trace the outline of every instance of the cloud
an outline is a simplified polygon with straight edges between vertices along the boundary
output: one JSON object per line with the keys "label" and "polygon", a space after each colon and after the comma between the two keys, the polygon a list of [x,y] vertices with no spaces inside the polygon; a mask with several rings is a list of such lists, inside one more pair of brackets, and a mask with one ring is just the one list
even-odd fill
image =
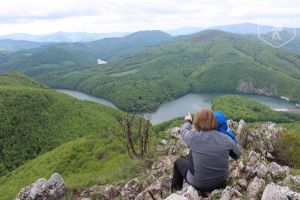
{"label": "cloud", "polygon": [[298,20],[300,16],[300,0],[243,0],[171,0],[162,0],[158,1],[148,0],[51,0],[28,0],[24,1],[16,0],[2,0],[0,3],[0,34],[5,34],[15,32],[23,32],[39,34],[60,31],[106,32],[128,32],[147,29],[161,29],[165,30],[187,26],[199,26],[197,27],[222,25],[230,23],[252,22],[256,23],[258,18],[262,18],[267,22],[271,24],[275,19],[281,23],[286,24],[290,23],[291,15],[293,13]]}

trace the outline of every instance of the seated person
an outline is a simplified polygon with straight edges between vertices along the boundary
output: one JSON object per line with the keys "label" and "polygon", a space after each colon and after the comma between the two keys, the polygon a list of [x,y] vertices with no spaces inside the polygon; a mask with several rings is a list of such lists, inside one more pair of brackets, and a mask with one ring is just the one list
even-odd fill
{"label": "seated person", "polygon": [[184,179],[190,184],[200,191],[211,191],[218,188],[225,187],[229,172],[228,171],[229,154],[233,159],[237,159],[241,156],[241,151],[239,147],[231,137],[216,130],[217,128],[217,122],[213,113],[209,109],[204,109],[197,112],[193,122],[195,130],[192,129],[192,117],[190,114],[185,117],[185,121],[180,130],[180,134],[190,150],[189,158],[187,159],[180,157],[175,161],[172,182],[172,190],[181,190],[182,188]]}

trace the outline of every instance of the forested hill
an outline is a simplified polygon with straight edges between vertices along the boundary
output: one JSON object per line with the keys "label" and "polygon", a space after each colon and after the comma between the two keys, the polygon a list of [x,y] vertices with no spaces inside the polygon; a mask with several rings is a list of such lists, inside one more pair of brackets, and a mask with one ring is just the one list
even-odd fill
{"label": "forested hill", "polygon": [[48,44],[49,43],[35,42],[23,40],[19,40],[5,39],[0,39],[0,51],[15,51],[21,49],[30,49],[40,47],[40,46]]}
{"label": "forested hill", "polygon": [[155,47],[145,49],[111,59],[109,65],[88,69],[82,69],[65,73],[42,74],[35,78],[53,87],[60,87],[74,89],[112,100],[116,105],[126,110],[136,109],[141,110],[154,110],[163,102],[172,99],[189,92],[215,92],[219,91],[228,92],[236,91],[243,92],[249,92],[279,96],[283,95],[295,100],[300,100],[300,62],[299,55],[284,49],[275,49],[267,45],[256,38],[213,30],[209,30],[192,35],[179,37]]}
{"label": "forested hill", "polygon": [[[176,159],[183,150],[175,149],[175,156],[172,149],[177,148],[177,136],[165,131],[172,127],[171,124],[176,123],[181,124],[183,119],[166,122],[155,127],[149,126],[151,138],[149,149],[144,158],[132,159],[128,154],[126,133],[121,130],[120,123],[124,113],[99,104],[86,101],[80,101],[50,89],[39,84],[35,81],[22,75],[14,73],[12,74],[1,74],[0,80],[0,200],[13,199],[21,189],[42,177],[48,177],[55,172],[61,174],[70,193],[66,194],[66,199],[73,199],[81,197],[102,198],[101,194],[90,191],[102,192],[107,190],[97,188],[106,188],[106,185],[121,182],[126,183],[135,176],[149,184],[156,183],[152,176],[148,176],[148,168],[158,174],[170,175],[172,170],[165,171],[164,165],[154,165],[158,168],[153,168],[154,163],[168,161],[171,170],[175,161],[158,156],[167,154]],[[288,147],[284,159],[294,163],[299,167],[299,139],[298,135],[299,129],[299,115],[293,117],[273,111],[269,108],[252,100],[235,96],[222,96],[213,100],[213,109],[224,111],[230,118],[237,119],[243,118],[251,122],[267,121],[288,122],[295,122],[284,125],[297,133],[284,140],[283,147]],[[132,138],[137,142],[140,138],[134,134]],[[248,160],[248,150],[243,160]],[[138,135],[139,127],[133,127]],[[272,125],[272,130],[279,130]],[[265,128],[262,133],[268,133]],[[178,127],[170,130],[179,130]],[[130,188],[136,186],[131,184]],[[113,188],[124,188],[119,186]],[[244,141],[254,141],[248,139]],[[162,142],[167,141],[167,145]],[[162,171],[157,173],[157,169]],[[118,192],[114,194],[122,194]]]}
{"label": "forested hill", "polygon": [[73,139],[91,134],[99,136],[113,134],[119,131],[119,119],[122,112],[94,103],[81,101],[42,86],[34,81],[20,74],[2,74],[0,77],[0,141],[0,176],[5,174],[21,165],[27,161],[36,157],[41,154],[51,150],[60,145]]}
{"label": "forested hill", "polygon": [[6,74],[0,74],[0,85],[1,89],[5,88],[6,87],[10,88],[13,87],[23,87],[40,88],[46,88],[46,86],[40,84],[36,81],[26,76],[19,73],[10,73]]}
{"label": "forested hill", "polygon": [[[298,54],[284,48],[274,49],[253,36],[233,34],[216,30],[208,30],[192,35],[173,37],[160,31],[140,32],[121,38],[107,39],[89,43],[60,44],[56,46],[44,47],[0,56],[0,70],[4,71],[19,70],[51,87],[75,89],[111,100],[119,107],[126,110],[153,111],[162,103],[187,93],[192,92],[246,92],[279,96],[286,96],[296,101],[300,101],[300,59]],[[108,65],[97,65],[93,64],[98,56],[108,60]]]}
{"label": "forested hill", "polygon": [[15,71],[20,71],[32,77],[44,74],[55,73],[59,71],[68,72],[72,72],[79,68],[87,69],[97,64],[97,58],[108,60],[108,62],[111,57],[119,55],[125,52],[130,52],[139,49],[156,45],[162,42],[170,40],[172,37],[164,32],[158,31],[140,31],[121,38],[109,38],[91,42],[71,43],[54,43],[42,46],[38,48],[30,49],[24,49],[17,52],[0,52],[0,72]]}

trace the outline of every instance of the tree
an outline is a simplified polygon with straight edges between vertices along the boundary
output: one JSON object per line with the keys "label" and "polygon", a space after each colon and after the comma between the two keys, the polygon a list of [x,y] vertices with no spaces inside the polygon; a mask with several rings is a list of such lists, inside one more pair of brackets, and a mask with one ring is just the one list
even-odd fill
{"label": "tree", "polygon": [[121,125],[123,129],[123,133],[126,137],[126,145],[128,153],[131,158],[138,158],[142,157],[147,153],[149,149],[150,135],[150,123],[149,119],[145,119],[142,115],[137,115],[135,111],[134,113],[130,113],[124,116],[124,117],[121,121]]}

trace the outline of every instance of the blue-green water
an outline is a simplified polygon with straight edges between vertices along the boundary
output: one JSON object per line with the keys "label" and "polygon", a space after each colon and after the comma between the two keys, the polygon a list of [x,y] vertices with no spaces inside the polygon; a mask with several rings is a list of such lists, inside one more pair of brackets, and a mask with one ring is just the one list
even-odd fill
{"label": "blue-green water", "polygon": [[[252,94],[230,93],[215,93],[193,94],[191,93],[178,98],[169,102],[165,103],[160,106],[158,110],[152,113],[145,113],[145,116],[148,117],[153,124],[157,124],[178,117],[186,115],[188,112],[193,113],[200,109],[205,108],[211,108],[211,99],[217,96],[232,94],[247,97],[255,100],[270,107],[272,109],[278,111],[300,111],[300,108],[297,108],[295,104],[284,100],[272,97],[260,95]],[[89,95],[76,91],[70,90],[58,89],[57,91],[67,94],[79,99],[83,100],[87,100],[99,103],[115,108],[117,108],[113,103],[107,100]]]}

